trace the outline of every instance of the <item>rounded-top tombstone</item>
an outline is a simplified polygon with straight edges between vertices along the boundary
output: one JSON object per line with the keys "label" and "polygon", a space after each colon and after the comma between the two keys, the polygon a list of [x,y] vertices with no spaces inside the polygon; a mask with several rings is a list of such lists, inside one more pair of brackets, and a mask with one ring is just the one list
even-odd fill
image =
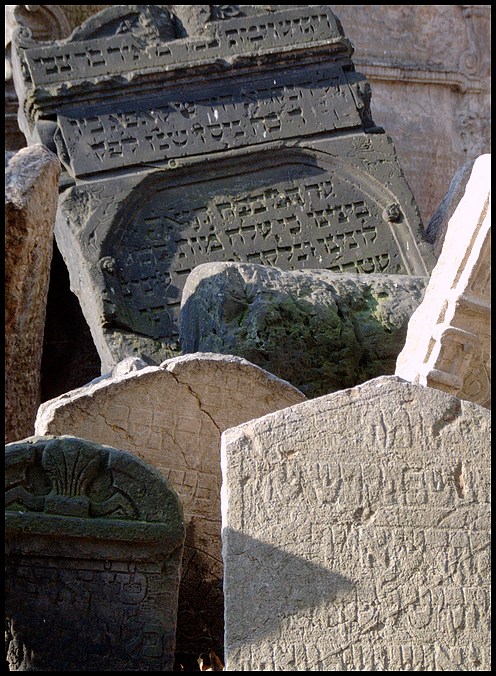
{"label": "rounded-top tombstone", "polygon": [[157,471],[131,454],[75,437],[30,437],[6,446],[6,661],[11,671],[167,671],[173,668],[178,593],[184,536],[182,508],[175,492]]}

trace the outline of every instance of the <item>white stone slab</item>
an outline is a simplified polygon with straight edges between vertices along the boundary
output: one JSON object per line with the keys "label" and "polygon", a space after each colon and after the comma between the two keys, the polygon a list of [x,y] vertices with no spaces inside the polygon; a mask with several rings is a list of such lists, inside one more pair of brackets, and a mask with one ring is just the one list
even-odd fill
{"label": "white stone slab", "polygon": [[226,671],[425,671],[490,670],[489,646],[490,536],[490,411],[431,388],[409,383],[394,376],[383,376],[357,387],[321,397],[227,430],[222,437],[222,492],[225,611],[225,649]]}
{"label": "white stone slab", "polygon": [[491,257],[490,154],[479,156],[475,162],[463,196],[449,223],[442,251],[427,288],[422,302],[410,319],[405,346],[398,356],[395,374],[405,379],[442,390],[490,408],[491,364]]}

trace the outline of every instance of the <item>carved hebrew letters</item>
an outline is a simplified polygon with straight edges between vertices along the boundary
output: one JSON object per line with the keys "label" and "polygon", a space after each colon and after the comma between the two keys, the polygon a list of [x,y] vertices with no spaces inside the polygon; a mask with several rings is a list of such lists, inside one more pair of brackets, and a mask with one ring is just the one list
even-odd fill
{"label": "carved hebrew letters", "polygon": [[181,508],[176,495],[155,471],[129,454],[73,437],[35,437],[6,446],[6,655],[10,670],[169,670],[174,656],[179,570],[184,538]]}
{"label": "carved hebrew letters", "polygon": [[62,434],[70,432],[99,443],[111,444],[135,453],[158,469],[176,490],[184,510],[186,537],[181,576],[180,601],[177,630],[177,649],[193,654],[194,661],[205,648],[204,625],[208,626],[211,639],[219,649],[223,644],[223,618],[219,444],[221,431],[238,423],[303,401],[304,397],[299,391],[245,360],[232,356],[196,354],[165,361],[160,367],[143,368],[134,373],[110,377],[43,404],[39,409],[36,434]]}
{"label": "carved hebrew letters", "polygon": [[490,415],[487,410],[438,391],[390,377],[380,377],[354,388],[318,398],[224,432],[222,439],[224,579],[226,618],[226,671],[437,671],[490,669],[490,479]]}
{"label": "carved hebrew letters", "polygon": [[[359,176],[311,167],[303,162],[286,165],[284,169],[262,167],[256,172],[204,182],[201,189],[189,194],[183,187],[163,187],[157,180],[140,184],[135,191],[136,197],[124,205],[114,227],[102,244],[101,253],[112,257],[113,265],[105,267],[104,275],[110,298],[117,299],[107,310],[121,327],[157,338],[172,332],[177,325],[181,292],[187,276],[197,265],[208,262],[232,260],[269,265],[285,269],[325,267],[330,270],[354,272],[396,272],[402,269],[403,261],[399,250],[380,237],[377,224],[382,218],[383,207],[374,196],[358,190]],[[154,196],[144,205],[139,197],[144,191]],[[292,181],[280,180],[291,175]],[[251,184],[251,190],[242,189]]]}
{"label": "carved hebrew letters", "polygon": [[351,63],[352,48],[329,6],[202,6],[193,14],[180,10],[180,18],[159,6],[113,6],[87,21],[66,40],[42,47],[17,34],[17,83],[25,94],[25,132],[32,138],[42,137],[56,150],[66,170],[67,189],[61,196],[56,238],[94,338],[105,371],[132,352],[160,361],[177,350],[179,305],[186,276],[199,262],[239,260],[292,269],[315,267],[344,271],[427,274],[432,264],[427,246],[421,241],[419,213],[398,165],[392,144],[370,114],[370,86]]}
{"label": "carved hebrew letters", "polygon": [[159,69],[193,63],[207,59],[214,60],[229,54],[245,54],[259,48],[266,50],[328,41],[330,36],[338,34],[335,17],[327,6],[315,6],[304,16],[301,9],[288,9],[273,14],[269,17],[258,16],[238,17],[234,20],[224,20],[216,26],[215,37],[204,39],[193,37],[186,41],[147,45],[132,35],[122,32],[117,36],[109,36],[102,45],[101,39],[89,40],[87,54],[81,46],[68,43],[55,46],[48,50],[44,48],[33,48],[25,55],[32,79],[37,86],[66,81],[68,75],[75,78],[88,77],[96,77],[148,67]]}
{"label": "carved hebrew letters", "polygon": [[310,78],[307,70],[287,75],[242,83],[211,85],[206,97],[204,89],[173,93],[175,98],[162,94],[155,100],[142,100],[138,109],[134,103],[113,110],[89,117],[72,117],[59,116],[60,141],[68,153],[71,174],[80,175],[150,161],[169,160],[187,156],[221,151],[309,134],[356,126],[361,123],[352,92],[340,66],[313,71]]}

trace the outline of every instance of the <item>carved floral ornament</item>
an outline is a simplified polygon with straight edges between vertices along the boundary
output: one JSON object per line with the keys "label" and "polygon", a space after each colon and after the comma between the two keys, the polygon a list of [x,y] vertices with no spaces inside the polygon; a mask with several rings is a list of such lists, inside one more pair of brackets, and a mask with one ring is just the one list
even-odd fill
{"label": "carved floral ornament", "polygon": [[173,526],[183,527],[181,509],[175,494],[158,472],[130,454],[74,437],[43,437],[6,445],[6,471],[5,509],[9,512],[35,512],[69,517],[98,518],[138,521],[167,522]]}

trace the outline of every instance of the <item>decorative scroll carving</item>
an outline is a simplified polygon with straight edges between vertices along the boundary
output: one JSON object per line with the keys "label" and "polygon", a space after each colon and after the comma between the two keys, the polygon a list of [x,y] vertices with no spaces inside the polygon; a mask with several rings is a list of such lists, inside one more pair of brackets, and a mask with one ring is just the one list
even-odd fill
{"label": "decorative scroll carving", "polygon": [[[151,470],[137,459],[109,448],[101,447],[85,440],[70,437],[52,438],[48,437],[31,445],[24,443],[10,444],[6,462],[6,480],[5,505],[7,511],[35,512],[76,517],[148,521],[167,521],[181,525],[176,518],[171,521],[170,510],[174,508],[174,496],[167,493],[167,489],[158,473],[154,476]],[[139,487],[141,481],[148,486],[146,496],[140,494]],[[130,483],[130,476],[134,476],[136,491]],[[162,504],[153,504],[160,497]]]}

